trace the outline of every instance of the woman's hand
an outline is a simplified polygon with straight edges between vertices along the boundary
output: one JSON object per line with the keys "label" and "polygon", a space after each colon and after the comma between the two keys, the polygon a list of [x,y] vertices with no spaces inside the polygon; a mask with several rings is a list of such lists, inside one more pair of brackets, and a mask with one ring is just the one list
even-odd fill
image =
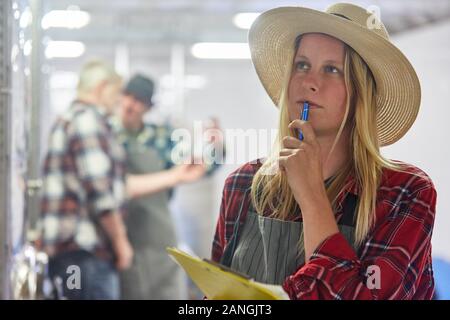
{"label": "woman's hand", "polygon": [[299,120],[295,120],[289,124],[289,129],[301,129],[305,140],[301,141],[293,137],[285,137],[283,140],[283,147],[280,152],[279,165],[281,169],[287,174],[288,181],[294,196],[301,209],[303,222],[305,257],[306,264],[317,246],[321,243],[328,237],[339,231],[330,203],[327,196],[323,180],[321,157],[321,150],[311,125],[307,122]]}
{"label": "woman's hand", "polygon": [[317,140],[313,129],[308,122],[296,119],[289,124],[289,129],[294,129],[301,130],[304,137],[303,141],[293,137],[287,136],[283,138],[283,144],[279,156],[279,165],[281,170],[286,173],[290,187],[296,200],[300,206],[309,202],[317,200],[317,196],[324,196],[325,190],[323,180],[320,145]]}

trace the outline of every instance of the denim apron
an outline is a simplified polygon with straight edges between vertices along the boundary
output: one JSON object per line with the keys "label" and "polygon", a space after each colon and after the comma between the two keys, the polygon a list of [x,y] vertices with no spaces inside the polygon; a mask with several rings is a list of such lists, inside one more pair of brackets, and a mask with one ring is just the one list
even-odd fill
{"label": "denim apron", "polygon": [[[247,275],[259,282],[281,285],[287,277],[293,274],[305,261],[304,250],[299,250],[299,242],[302,235],[303,223],[299,221],[287,221],[261,216],[250,206],[244,223],[241,227],[237,221],[231,238],[222,257],[221,263],[236,271]],[[343,214],[338,224],[339,230],[356,251],[354,243],[355,217],[357,199],[355,195],[349,193],[344,201]],[[242,230],[238,235],[240,227]]]}

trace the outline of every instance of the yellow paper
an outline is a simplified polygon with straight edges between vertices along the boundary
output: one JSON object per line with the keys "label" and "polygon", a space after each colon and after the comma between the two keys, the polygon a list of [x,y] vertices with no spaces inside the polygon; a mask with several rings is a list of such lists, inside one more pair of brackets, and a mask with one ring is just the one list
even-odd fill
{"label": "yellow paper", "polygon": [[254,281],[243,275],[238,274],[221,265],[192,256],[175,248],[167,248],[168,252],[175,260],[186,272],[192,280],[205,295],[208,299],[215,300],[275,300],[288,299],[287,295],[283,290],[281,286],[269,285]]}

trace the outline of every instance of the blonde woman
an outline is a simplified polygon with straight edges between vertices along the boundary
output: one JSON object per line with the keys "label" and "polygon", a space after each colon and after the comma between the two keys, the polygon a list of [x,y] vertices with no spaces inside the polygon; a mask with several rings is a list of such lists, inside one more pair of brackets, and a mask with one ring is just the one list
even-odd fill
{"label": "blonde woman", "polygon": [[[380,147],[394,143],[404,135],[414,122],[420,105],[420,85],[414,70],[401,51],[391,44],[383,24],[363,8],[348,4],[335,4],[323,12],[298,7],[278,8],[267,11],[256,20],[249,33],[249,43],[255,68],[264,88],[280,111],[278,148],[267,159],[243,165],[226,179],[212,253],[213,259],[265,283],[282,285],[291,299],[431,299],[434,291],[431,258],[431,238],[435,215],[436,191],[430,178],[419,168],[403,162],[385,159],[380,153]],[[310,104],[309,121],[299,121],[304,101]],[[303,140],[298,140],[299,132],[303,134]]]}

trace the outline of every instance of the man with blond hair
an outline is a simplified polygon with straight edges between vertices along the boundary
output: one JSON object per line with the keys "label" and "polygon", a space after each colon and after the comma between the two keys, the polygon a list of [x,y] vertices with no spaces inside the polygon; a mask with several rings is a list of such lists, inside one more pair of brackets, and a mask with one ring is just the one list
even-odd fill
{"label": "man with blond hair", "polygon": [[77,97],[68,110],[55,123],[50,134],[49,145],[44,165],[43,190],[41,205],[42,243],[43,247],[50,257],[49,266],[49,275],[56,285],[60,296],[70,299],[118,299],[120,291],[117,271],[127,269],[132,262],[133,251],[128,240],[121,213],[123,202],[125,198],[125,154],[121,146],[115,139],[108,121],[108,115],[112,113],[117,104],[120,94],[121,78],[112,67],[101,61],[91,61],[82,68],[77,89]]}

